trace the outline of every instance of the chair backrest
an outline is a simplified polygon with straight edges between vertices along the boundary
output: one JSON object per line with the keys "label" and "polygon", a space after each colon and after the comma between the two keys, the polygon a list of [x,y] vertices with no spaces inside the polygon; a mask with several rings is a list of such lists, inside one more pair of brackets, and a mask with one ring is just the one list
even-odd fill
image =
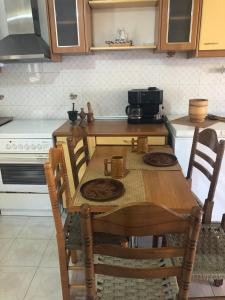
{"label": "chair backrest", "polygon": [[[210,223],[211,221],[213,207],[214,203],[213,200],[215,193],[216,187],[218,180],[220,170],[224,152],[225,144],[225,140],[218,141],[217,134],[214,129],[206,129],[200,132],[199,133],[199,128],[196,127],[194,133],[192,147],[187,175],[187,179],[191,179],[193,170],[194,167],[198,169],[210,182],[208,194],[204,204],[204,210],[203,223]],[[198,149],[198,144],[204,145],[208,149],[208,153],[202,151]],[[211,158],[209,152],[210,150],[215,153],[215,159]],[[201,158],[201,160],[196,160],[197,156]],[[207,170],[207,165],[210,167]],[[203,161],[203,163],[200,162]],[[211,171],[208,170],[211,169]]]}
{"label": "chair backrest", "polygon": [[74,127],[72,132],[72,136],[71,136],[67,138],[67,142],[70,160],[75,188],[77,187],[83,174],[82,170],[81,172],[82,167],[85,168],[89,161],[89,153],[88,148],[87,135],[84,128],[77,126],[75,127]]}
{"label": "chair backrest", "polygon": [[63,202],[66,201],[66,205],[67,209],[70,206],[71,198],[68,181],[65,161],[63,149],[61,145],[56,148],[51,148],[49,151],[49,161],[45,163],[44,167],[45,171],[46,180],[47,182],[52,209],[57,235],[57,239],[59,238],[60,243],[65,243],[64,236],[65,224],[62,220],[62,211],[65,206]]}
{"label": "chair backrest", "polygon": [[[86,286],[88,295],[91,299],[95,299],[96,292],[95,287],[95,274],[100,274],[118,277],[135,278],[158,278],[174,276],[179,277],[179,299],[187,299],[188,289],[191,278],[193,264],[195,256],[196,246],[199,233],[202,214],[200,207],[193,207],[191,215],[180,215],[167,208],[150,203],[143,202],[125,206],[107,213],[96,215],[91,217],[90,208],[88,205],[83,205],[81,209],[81,221],[85,258]],[[170,247],[141,249],[142,248],[125,248],[115,245],[93,245],[93,234],[97,232],[102,232],[115,235],[136,236],[160,235],[170,233],[186,234],[187,238],[186,245],[175,249]],[[183,257],[183,262],[182,266],[177,266],[154,268],[137,269],[103,264],[94,264],[93,259],[94,254],[131,259],[153,259],[179,257]]]}

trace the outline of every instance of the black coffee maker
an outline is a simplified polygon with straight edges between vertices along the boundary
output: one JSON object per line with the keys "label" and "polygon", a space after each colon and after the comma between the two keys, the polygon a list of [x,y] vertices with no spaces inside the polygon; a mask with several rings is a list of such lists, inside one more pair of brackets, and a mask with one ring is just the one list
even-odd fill
{"label": "black coffee maker", "polygon": [[133,89],[128,92],[128,101],[129,105],[126,108],[126,113],[128,116],[128,123],[135,124],[159,123],[164,123],[164,116],[160,113],[160,109],[163,109],[163,91],[155,87],[150,87],[147,89]]}

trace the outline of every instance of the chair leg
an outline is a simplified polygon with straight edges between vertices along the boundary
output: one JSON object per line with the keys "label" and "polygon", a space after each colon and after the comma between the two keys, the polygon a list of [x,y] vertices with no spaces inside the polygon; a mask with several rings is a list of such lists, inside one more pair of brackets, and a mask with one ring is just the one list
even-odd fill
{"label": "chair leg", "polygon": [[66,262],[66,258],[65,253],[61,253],[63,254],[59,254],[60,270],[61,280],[62,292],[63,300],[70,300],[70,295],[69,280],[69,276]]}
{"label": "chair leg", "polygon": [[215,279],[214,281],[214,285],[217,287],[219,287],[223,285],[223,279]]}
{"label": "chair leg", "polygon": [[78,262],[78,258],[76,250],[71,250],[71,260],[73,264],[76,264]]}

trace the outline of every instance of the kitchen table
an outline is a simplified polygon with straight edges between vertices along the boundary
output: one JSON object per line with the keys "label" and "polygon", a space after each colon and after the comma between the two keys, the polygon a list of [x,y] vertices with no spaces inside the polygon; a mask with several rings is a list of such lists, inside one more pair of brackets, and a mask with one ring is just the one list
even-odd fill
{"label": "kitchen table", "polygon": [[[130,173],[125,178],[121,180],[124,184],[125,188],[125,196],[109,202],[100,202],[90,201],[83,198],[82,197],[78,188],[72,199],[72,204],[68,211],[72,212],[79,212],[82,204],[88,203],[91,207],[91,212],[105,212],[124,204],[132,203],[140,201],[148,201],[157,204],[163,205],[179,213],[189,213],[192,207],[197,205],[196,201],[192,193],[189,185],[180,169],[175,170],[155,168],[154,170],[145,170],[141,169],[137,170],[130,170]],[[132,148],[128,146],[97,146],[84,175],[81,181],[80,186],[90,178],[104,177],[104,159],[117,155],[122,155],[127,157]],[[138,189],[144,188],[140,191],[138,200],[135,194],[135,183]]]}

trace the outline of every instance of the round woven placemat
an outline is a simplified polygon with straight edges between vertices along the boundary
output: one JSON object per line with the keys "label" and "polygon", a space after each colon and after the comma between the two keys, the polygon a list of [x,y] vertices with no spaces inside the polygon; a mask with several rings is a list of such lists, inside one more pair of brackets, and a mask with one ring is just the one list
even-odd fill
{"label": "round woven placemat", "polygon": [[80,191],[83,197],[89,200],[102,202],[100,201],[109,201],[114,200],[120,197],[124,194],[125,190],[123,183],[117,180],[109,178],[97,178],[93,180],[91,180],[86,182],[81,186]]}

